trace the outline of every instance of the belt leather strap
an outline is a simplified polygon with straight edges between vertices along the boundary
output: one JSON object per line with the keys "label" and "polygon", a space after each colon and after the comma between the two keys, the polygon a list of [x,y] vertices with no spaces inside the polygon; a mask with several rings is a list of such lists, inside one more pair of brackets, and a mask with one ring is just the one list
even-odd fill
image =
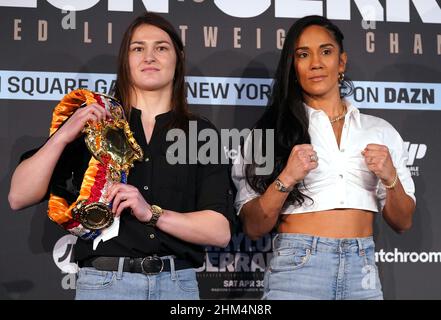
{"label": "belt leather strap", "polygon": [[[149,257],[137,258],[124,258],[123,268],[123,272],[140,273],[151,275],[158,274],[163,271],[170,272],[171,268],[170,259],[174,259],[175,270],[187,269],[188,268],[194,268],[187,260],[177,259],[172,256],[161,257],[155,256],[147,256]],[[105,271],[118,271],[119,257],[96,257],[94,258],[88,259],[80,263],[80,267],[92,267],[98,270]]]}

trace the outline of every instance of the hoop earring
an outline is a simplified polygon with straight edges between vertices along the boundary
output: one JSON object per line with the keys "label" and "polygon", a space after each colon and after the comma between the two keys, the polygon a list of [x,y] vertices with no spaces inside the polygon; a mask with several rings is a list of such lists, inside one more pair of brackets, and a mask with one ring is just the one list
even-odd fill
{"label": "hoop earring", "polygon": [[345,75],[344,73],[339,73],[339,77],[338,80],[340,84],[344,81]]}

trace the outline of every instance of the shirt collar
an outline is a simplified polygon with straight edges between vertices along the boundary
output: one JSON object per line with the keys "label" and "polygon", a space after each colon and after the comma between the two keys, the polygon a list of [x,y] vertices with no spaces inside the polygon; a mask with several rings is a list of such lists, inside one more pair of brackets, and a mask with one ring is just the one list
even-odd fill
{"label": "shirt collar", "polygon": [[[170,111],[156,115],[155,118],[156,122],[161,124],[162,123],[169,120],[172,114],[172,110],[168,110]],[[139,118],[141,118],[142,111],[141,110],[134,107],[132,107],[131,110],[131,118],[134,117],[138,119]]]}
{"label": "shirt collar", "polygon": [[[347,107],[347,113],[346,117],[351,117],[354,119],[355,123],[358,127],[359,128],[361,128],[360,112],[358,108],[353,105],[349,100],[344,99],[344,101]],[[308,116],[308,120],[311,121],[311,118],[315,115],[320,113],[323,112],[322,110],[313,108],[308,105],[305,103],[302,104],[306,107],[305,108]]]}
{"label": "shirt collar", "polygon": [[358,128],[361,128],[361,121],[360,112],[358,108],[354,106],[351,102],[345,99],[344,101],[345,101],[347,107],[347,111],[348,115],[354,119],[355,123]]}

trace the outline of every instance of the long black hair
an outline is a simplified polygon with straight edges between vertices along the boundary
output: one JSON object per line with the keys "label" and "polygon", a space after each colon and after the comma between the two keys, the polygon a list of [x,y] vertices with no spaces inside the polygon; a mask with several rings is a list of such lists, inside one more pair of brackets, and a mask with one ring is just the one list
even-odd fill
{"label": "long black hair", "polygon": [[[278,176],[285,167],[291,151],[294,146],[300,144],[311,144],[311,139],[308,130],[309,122],[306,110],[303,104],[303,94],[302,89],[298,81],[294,67],[294,47],[304,30],[308,27],[314,25],[326,28],[331,34],[339,46],[340,53],[344,53],[343,41],[344,37],[340,29],[329,20],[321,16],[312,15],[297,20],[288,31],[281,54],[276,72],[269,102],[264,113],[255,125],[253,129],[274,129],[275,140],[274,145],[274,169],[270,175],[256,175],[256,163],[247,164],[245,168],[245,175],[248,183],[256,192],[263,194],[268,187]],[[302,205],[306,196],[299,191],[299,184],[297,184],[286,200],[287,204]],[[344,79],[340,84],[340,96],[344,97],[352,93],[353,85],[350,80]],[[266,149],[266,143],[263,139],[261,153]]]}

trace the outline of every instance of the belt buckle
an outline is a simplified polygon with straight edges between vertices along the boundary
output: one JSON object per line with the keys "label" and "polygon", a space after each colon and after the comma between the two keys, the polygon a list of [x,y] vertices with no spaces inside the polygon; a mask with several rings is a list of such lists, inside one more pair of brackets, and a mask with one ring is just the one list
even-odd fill
{"label": "belt buckle", "polygon": [[[141,269],[143,274],[148,275],[156,275],[163,271],[164,265],[164,263],[162,259],[159,258],[161,257],[155,256],[150,256],[143,258],[143,260],[141,262]],[[147,266],[154,267],[158,270],[150,271],[152,272],[147,272],[144,267],[144,263],[146,263],[146,269],[147,267]],[[159,266],[158,264],[157,266],[157,262],[160,262]]]}

